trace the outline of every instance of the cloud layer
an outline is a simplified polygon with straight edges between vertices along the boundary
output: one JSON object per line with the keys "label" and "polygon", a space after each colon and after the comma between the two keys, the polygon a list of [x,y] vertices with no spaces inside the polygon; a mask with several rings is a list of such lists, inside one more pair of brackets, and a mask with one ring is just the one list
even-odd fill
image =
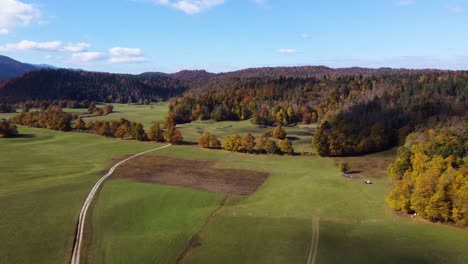
{"label": "cloud layer", "polygon": [[[73,43],[64,43],[60,41],[55,41],[39,42],[27,40],[23,40],[16,43],[10,43],[0,46],[0,52],[5,53],[30,51],[51,52],[58,52],[71,53],[71,57],[70,62],[76,64],[87,64],[107,60],[107,62],[111,64],[130,63],[139,63],[147,61],[140,48],[114,47],[108,49],[108,53],[96,51],[87,51],[91,46],[91,44],[83,42]],[[48,55],[49,58],[53,57]]]}
{"label": "cloud layer", "polygon": [[0,34],[6,34],[10,33],[13,28],[20,27],[28,26],[32,20],[39,17],[40,13],[37,8],[30,4],[26,4],[20,1],[14,0],[0,0]]}

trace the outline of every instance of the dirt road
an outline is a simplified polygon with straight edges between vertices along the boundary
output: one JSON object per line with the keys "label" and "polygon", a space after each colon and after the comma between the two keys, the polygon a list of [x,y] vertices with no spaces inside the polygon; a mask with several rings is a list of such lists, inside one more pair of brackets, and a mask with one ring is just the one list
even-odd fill
{"label": "dirt road", "polygon": [[319,218],[313,218],[312,223],[312,232],[311,245],[309,251],[307,262],[307,264],[315,264],[318,246],[319,240]]}
{"label": "dirt road", "polygon": [[82,208],[78,219],[75,240],[73,249],[72,253],[71,264],[80,264],[80,259],[81,248],[83,241],[83,235],[86,217],[87,211],[100,187],[107,178],[111,176],[117,167],[126,162],[132,159],[137,157],[148,153],[166,148],[172,146],[169,143],[168,145],[136,154],[119,162],[112,167],[107,174],[102,177],[94,186],[91,190],[84,203]]}

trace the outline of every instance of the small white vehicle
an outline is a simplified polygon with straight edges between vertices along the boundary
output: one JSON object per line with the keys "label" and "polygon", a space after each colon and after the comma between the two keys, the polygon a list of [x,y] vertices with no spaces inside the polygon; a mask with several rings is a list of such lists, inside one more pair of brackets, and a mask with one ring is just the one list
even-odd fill
{"label": "small white vehicle", "polygon": [[364,181],[365,184],[373,184],[373,182],[369,180]]}

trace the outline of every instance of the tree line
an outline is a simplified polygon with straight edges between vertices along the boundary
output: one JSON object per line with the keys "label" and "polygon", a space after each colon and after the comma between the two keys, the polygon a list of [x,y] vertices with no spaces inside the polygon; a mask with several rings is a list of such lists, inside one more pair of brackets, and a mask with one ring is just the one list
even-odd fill
{"label": "tree line", "polygon": [[398,154],[394,163],[389,167],[388,172],[393,184],[392,190],[385,199],[394,210],[418,215],[433,222],[451,222],[461,226],[468,226],[468,167],[466,163],[466,156],[468,152],[468,122],[459,120],[451,125],[441,124],[434,127],[410,134],[407,138],[405,144],[398,148]]}
{"label": "tree line", "polygon": [[284,129],[280,125],[272,131],[267,131],[264,135],[260,136],[256,139],[252,134],[248,133],[241,137],[241,135],[237,134],[228,136],[222,143],[219,140],[216,135],[206,132],[202,136],[197,143],[200,147],[214,149],[222,149],[233,152],[256,154],[294,155],[294,150],[292,142],[286,138],[287,135]]}
{"label": "tree line", "polygon": [[72,131],[90,133],[103,136],[131,140],[145,141],[166,142],[176,144],[180,144],[184,141],[181,131],[177,129],[174,121],[170,116],[167,118],[163,129],[159,123],[155,123],[148,131],[145,131],[143,125],[137,122],[132,122],[123,118],[113,121],[91,121],[85,122],[82,118],[77,115],[63,112],[61,108],[57,106],[42,111],[24,112],[11,118],[10,121],[15,124],[18,124],[30,127],[44,128],[61,131]]}

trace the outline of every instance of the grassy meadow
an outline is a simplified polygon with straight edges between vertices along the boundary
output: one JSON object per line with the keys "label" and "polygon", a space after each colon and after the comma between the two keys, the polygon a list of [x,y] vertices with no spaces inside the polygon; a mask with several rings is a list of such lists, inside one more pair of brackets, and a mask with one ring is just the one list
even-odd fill
{"label": "grassy meadow", "polygon": [[65,263],[69,261],[76,221],[81,207],[87,194],[98,178],[104,175],[104,169],[108,167],[113,158],[154,148],[156,144],[150,144],[116,140],[86,134],[57,132],[43,129],[34,129],[19,127],[19,131],[23,136],[18,138],[0,139],[0,149],[2,153],[0,161],[0,206],[2,213],[0,220],[0,235],[1,239],[0,254],[0,263]]}
{"label": "grassy meadow", "polygon": [[[271,176],[258,191],[248,197],[230,196],[222,207],[206,225],[207,218],[219,206],[225,195],[182,188],[141,183],[122,179],[111,179],[105,183],[91,210],[85,257],[86,263],[173,263],[196,232],[200,234],[199,243],[188,251],[182,263],[306,263],[311,244],[313,220],[318,218],[320,224],[317,263],[468,263],[468,230],[424,221],[394,214],[386,205],[384,198],[390,187],[385,168],[395,155],[393,150],[367,156],[340,159],[328,159],[319,157],[251,155],[201,149],[196,146],[183,145],[170,147],[150,154],[178,158],[216,161],[220,168],[234,168],[269,172]],[[2,210],[0,221],[0,263],[68,263],[70,255],[76,220],[83,201],[91,187],[116,158],[156,147],[156,144],[110,139],[87,134],[67,133],[20,127],[23,138],[0,139],[0,149],[5,153],[0,160],[0,203]],[[258,136],[266,130],[247,121],[231,122],[200,121],[180,126],[186,140],[196,142],[203,131],[209,131],[223,138],[230,134],[250,132]],[[108,116],[92,118],[112,120],[122,117],[143,123],[146,129],[152,121],[163,121],[168,107],[163,104],[148,106],[114,105],[116,112]],[[297,137],[293,144],[297,151],[313,151],[310,145],[313,126],[287,128],[289,136]],[[362,181],[342,177],[335,164],[344,160],[364,177],[372,178],[374,185],[364,185]]]}
{"label": "grassy meadow", "polygon": [[158,122],[163,123],[167,114],[168,108],[167,103],[152,103],[154,104],[146,105],[120,104],[112,104],[113,108],[113,113],[105,116],[101,116],[86,118],[83,120],[88,121],[93,121],[97,120],[112,121],[116,120],[120,118],[125,118],[131,121],[142,123],[145,129],[149,129],[153,122]]}

